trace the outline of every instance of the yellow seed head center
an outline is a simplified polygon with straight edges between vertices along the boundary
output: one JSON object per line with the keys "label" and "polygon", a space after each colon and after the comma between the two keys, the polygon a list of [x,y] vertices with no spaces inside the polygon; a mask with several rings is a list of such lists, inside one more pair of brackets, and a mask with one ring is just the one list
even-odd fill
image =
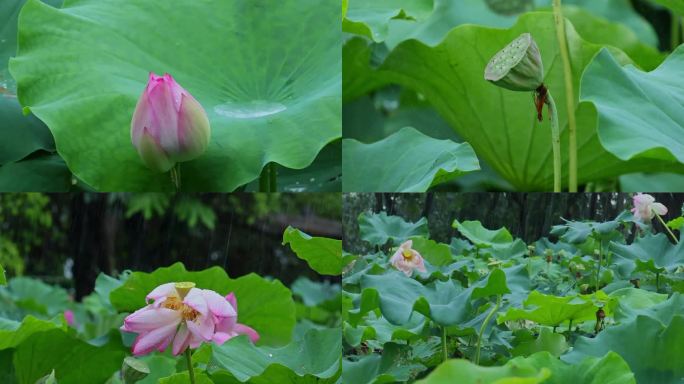
{"label": "yellow seed head center", "polygon": [[413,250],[406,249],[402,251],[402,255],[405,260],[407,261],[411,261],[413,259],[414,255],[412,251]]}
{"label": "yellow seed head center", "polygon": [[198,312],[184,303],[183,303],[181,298],[177,296],[168,296],[162,305],[162,307],[176,311],[180,311],[182,316],[184,320],[189,321],[194,321],[199,316],[199,312]]}

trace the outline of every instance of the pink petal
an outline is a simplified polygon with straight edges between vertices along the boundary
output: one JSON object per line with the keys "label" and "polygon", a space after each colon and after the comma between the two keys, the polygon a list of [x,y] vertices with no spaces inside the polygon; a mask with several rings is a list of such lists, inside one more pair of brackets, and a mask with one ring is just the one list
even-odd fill
{"label": "pink petal", "polygon": [[149,331],[170,325],[176,326],[181,320],[181,312],[165,308],[153,308],[148,306],[141,309],[128,316],[124,320],[124,330],[137,333]]}
{"label": "pink petal", "polygon": [[208,305],[206,300],[201,290],[196,288],[192,288],[183,300],[183,303],[187,305],[198,312],[205,318],[208,314]]}
{"label": "pink petal", "polygon": [[155,300],[155,302],[160,299],[164,299],[168,296],[176,294],[175,283],[167,283],[161,285],[157,287],[149,293],[146,297],[148,304],[150,300]]}
{"label": "pink petal", "polygon": [[171,324],[153,330],[149,332],[139,334],[133,345],[133,355],[142,355],[147,354],[161,347],[166,343],[167,344],[170,337],[173,337],[176,331],[176,324]]}
{"label": "pink petal", "polygon": [[223,332],[218,332],[213,335],[212,341],[218,345],[221,345],[231,338],[231,335],[227,333]]}
{"label": "pink petal", "polygon": [[211,340],[215,331],[215,325],[211,316],[201,316],[194,321],[187,321],[186,323],[188,328],[190,332],[196,336],[201,338],[207,341]]}
{"label": "pink petal", "polygon": [[202,293],[208,305],[209,310],[216,316],[223,317],[236,316],[237,314],[235,310],[231,304],[223,297],[217,293],[213,291],[209,290],[201,290]]}
{"label": "pink petal", "polygon": [[663,215],[667,214],[668,210],[667,207],[660,203],[653,203],[651,207],[655,213],[662,216]]}
{"label": "pink petal", "polygon": [[174,355],[179,355],[187,349],[190,339],[190,332],[185,324],[181,324],[175,337],[173,343],[173,347],[172,351]]}
{"label": "pink petal", "polygon": [[244,334],[248,336],[253,343],[256,343],[259,339],[260,337],[256,330],[246,325],[242,324],[237,324],[235,327],[235,332],[238,334]]}
{"label": "pink petal", "polygon": [[215,328],[216,332],[224,332],[231,333],[237,323],[237,316],[232,316],[228,317],[215,317]]}
{"label": "pink petal", "polygon": [[235,294],[232,292],[225,297],[228,302],[232,305],[236,312],[238,309],[238,308]]}

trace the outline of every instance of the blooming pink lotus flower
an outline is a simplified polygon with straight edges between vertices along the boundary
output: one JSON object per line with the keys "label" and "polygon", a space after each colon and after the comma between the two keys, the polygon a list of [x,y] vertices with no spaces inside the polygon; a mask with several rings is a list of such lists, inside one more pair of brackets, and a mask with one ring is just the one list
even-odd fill
{"label": "blooming pink lotus flower", "polygon": [[75,317],[74,312],[70,310],[66,310],[63,314],[66,321],[69,326],[75,326]]}
{"label": "blooming pink lotus flower", "polygon": [[258,333],[250,327],[237,323],[237,303],[233,292],[224,298],[214,291],[194,288],[194,283],[169,283],[158,286],[146,296],[148,305],[126,317],[120,330],[139,333],[133,345],[133,355],[144,355],[156,350],[162,352],[171,345],[174,356],[183,353],[188,347],[192,349],[198,348],[203,342],[214,342],[220,345],[234,336],[245,334],[255,343],[259,338]]}
{"label": "blooming pink lotus flower", "polygon": [[636,219],[644,222],[648,222],[656,216],[654,215],[665,215],[668,211],[664,205],[656,202],[654,197],[648,194],[639,193],[633,196],[633,201],[634,207],[631,211]]}
{"label": "blooming pink lotus flower", "polygon": [[188,161],[197,158],[206,150],[210,137],[210,126],[206,113],[199,103],[167,73],[162,77],[150,72],[148,83],[137,104],[131,123],[131,136],[132,142],[146,166],[158,172],[167,172],[178,162]]}
{"label": "blooming pink lotus flower", "polygon": [[400,246],[391,258],[390,262],[394,267],[403,272],[408,276],[412,275],[414,268],[422,272],[426,272],[424,261],[420,253],[413,249],[412,248],[412,240],[409,240],[400,245]]}

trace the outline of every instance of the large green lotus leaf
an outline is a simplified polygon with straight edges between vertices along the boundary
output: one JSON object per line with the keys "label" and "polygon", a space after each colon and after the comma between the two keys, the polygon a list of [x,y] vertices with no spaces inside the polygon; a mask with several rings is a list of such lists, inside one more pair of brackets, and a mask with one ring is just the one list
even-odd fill
{"label": "large green lotus leaf", "polygon": [[[532,12],[521,16],[515,26],[507,30],[500,30],[471,25],[464,25],[453,29],[439,45],[432,47],[415,40],[405,41],[395,48],[377,69],[368,70],[371,47],[366,43],[353,38],[344,46],[344,100],[350,100],[384,84],[395,83],[406,86],[423,94],[461,137],[471,145],[479,157],[515,187],[522,190],[551,190],[553,176],[552,153],[550,143],[550,123],[547,116],[542,123],[537,122],[531,96],[523,92],[512,92],[493,85],[483,79],[484,68],[491,57],[514,38],[525,32],[531,33],[539,45],[546,71],[544,82],[553,94],[559,109],[561,132],[562,153],[567,154],[567,115],[564,110],[565,98],[563,72],[555,34],[553,14]],[[613,177],[629,172],[648,171],[684,171],[682,165],[670,160],[640,158],[629,161],[622,161],[604,149],[597,135],[597,114],[594,105],[577,101],[577,116],[580,183]],[[571,24],[567,23],[568,44],[571,54],[575,94],[579,96],[579,82],[583,71],[602,46],[585,42],[577,34]],[[567,176],[567,156],[563,156],[563,174]],[[614,49],[625,63],[629,61],[624,54]]]}
{"label": "large green lotus leaf", "polygon": [[363,342],[367,340],[375,340],[382,344],[392,341],[399,340],[416,340],[420,338],[426,325],[427,320],[424,316],[414,313],[410,318],[409,322],[400,326],[390,323],[387,319],[382,316],[378,316],[373,312],[369,312],[362,322],[358,326],[354,327],[345,321],[343,328],[343,336],[345,341],[352,346],[357,347]]}
{"label": "large green lotus leaf", "polygon": [[[623,49],[633,47],[637,44],[633,40],[635,36],[644,44],[657,47],[658,39],[652,26],[633,9],[630,0],[563,0],[564,16],[574,24],[581,36],[590,41],[598,43],[605,39],[609,44]],[[402,20],[394,20],[390,22],[387,43],[392,47],[409,38],[414,38],[431,45],[438,44],[453,27],[465,24],[475,24],[493,27],[506,28],[514,24],[520,12],[530,10],[529,4],[522,4],[516,13],[498,13],[487,5],[487,1],[477,0],[462,0],[458,1],[436,0],[435,10],[430,17],[423,21],[409,22]],[[534,0],[526,3],[533,3],[534,7],[548,9],[552,0]],[[607,27],[606,19],[613,22],[612,26],[602,30],[598,26]],[[584,8],[580,14],[575,12],[579,7]],[[611,34],[620,31],[619,35]],[[648,54],[658,53],[652,51]]]}
{"label": "large green lotus leaf", "polygon": [[427,368],[419,363],[403,361],[402,354],[408,353],[401,348],[406,347],[393,343],[386,343],[383,347],[382,355],[372,354],[357,356],[356,360],[343,359],[343,364],[342,383],[347,384],[383,384],[388,383],[406,382]]}
{"label": "large green lotus leaf", "polygon": [[587,357],[576,365],[563,362],[553,355],[547,352],[540,352],[527,357],[517,357],[498,367],[484,367],[473,364],[466,360],[450,360],[442,364],[424,380],[417,382],[423,384],[436,384],[456,382],[460,384],[530,384],[535,383],[556,384],[565,384],[569,383],[580,384],[635,384],[634,376],[626,362],[617,354],[611,351],[601,358],[595,357]]}
{"label": "large green lotus leaf", "polygon": [[283,237],[283,245],[289,244],[292,249],[298,257],[306,261],[311,268],[320,274],[329,275],[341,275],[342,249],[342,243],[340,240],[321,237],[312,237],[295,228],[288,226],[284,232]]}
{"label": "large green lotus leaf", "polygon": [[7,283],[5,272],[5,271],[2,265],[0,265],[0,286],[2,285],[6,285]]}
{"label": "large green lotus leaf", "polygon": [[67,309],[70,301],[69,296],[66,290],[58,286],[53,286],[46,284],[39,280],[33,278],[23,277],[17,277],[10,280],[7,287],[0,288],[0,296],[7,294],[16,306],[45,316],[54,316],[62,312]]}
{"label": "large green lotus leaf", "polygon": [[667,173],[646,174],[641,173],[632,174],[624,175],[620,177],[620,192],[639,192],[644,190],[644,186],[648,186],[646,189],[651,192],[667,192],[672,193],[684,190],[684,175],[679,174]]}
{"label": "large green lotus leaf", "polygon": [[[59,326],[53,322],[37,319],[31,316],[26,316],[21,323],[14,323],[8,326],[10,324],[3,324],[0,328],[0,350],[11,348],[15,348],[28,338],[34,334],[51,330],[59,329]],[[65,323],[61,328],[67,327]]]}
{"label": "large green lotus leaf", "polygon": [[73,181],[72,175],[66,165],[63,159],[57,155],[47,155],[41,156],[33,157],[16,162],[11,162],[4,165],[0,166],[0,191],[7,192],[23,192],[27,191],[42,192],[66,192],[71,190]]}
{"label": "large green lotus leaf", "polygon": [[194,282],[198,288],[214,290],[222,295],[226,295],[230,292],[235,292],[238,304],[238,321],[252,327],[257,330],[260,336],[259,343],[269,345],[281,345],[290,341],[295,323],[295,307],[290,290],[277,280],[270,281],[254,274],[246,275],[232,280],[221,267],[213,267],[202,271],[194,272],[187,271],[182,263],[176,263],[169,267],[160,268],[151,273],[139,272],[133,272],[123,285],[113,290],[110,294],[111,303],[117,310],[131,312],[145,306],[145,296],[159,285],[170,282],[189,281]]}
{"label": "large green lotus leaf", "polygon": [[391,323],[395,325],[402,325],[410,322],[413,310],[432,319],[435,323],[445,326],[461,324],[468,320],[472,314],[471,300],[510,292],[506,284],[506,276],[504,271],[497,269],[490,273],[488,278],[484,279],[468,288],[463,288],[458,281],[451,280],[443,281],[437,280],[425,286],[413,279],[407,277],[400,272],[393,271],[380,275],[366,275],[361,278],[361,286],[363,290],[360,300],[360,308],[357,314],[362,315],[375,307],[379,307],[384,317]]}
{"label": "large green lotus leaf", "polygon": [[290,288],[294,296],[300,297],[304,305],[311,307],[322,305],[326,306],[329,304],[334,305],[336,310],[340,310],[340,295],[341,293],[339,284],[332,284],[328,281],[321,282],[313,281],[305,276],[299,276],[292,284]]}
{"label": "large green lotus leaf", "polygon": [[562,241],[573,244],[578,244],[583,243],[590,237],[588,236],[597,235],[603,239],[607,239],[613,236],[621,223],[620,218],[615,219],[615,220],[603,222],[585,221],[571,221],[563,219],[565,224],[554,225],[549,233],[553,235],[559,236]]}
{"label": "large green lotus leaf", "polygon": [[103,383],[121,367],[121,363],[126,355],[126,350],[120,340],[104,345],[96,347],[69,334],[62,330],[57,329],[33,334],[16,347],[13,360],[18,384],[34,384],[40,378],[50,374],[54,370],[57,381],[62,384]]}
{"label": "large green lotus leaf", "polygon": [[431,187],[451,180],[457,177],[480,169],[479,162],[471,146],[467,143],[456,143],[450,140],[433,139],[410,127],[406,127],[378,142],[367,144],[351,139],[343,139],[343,190],[351,192],[425,192]]}
{"label": "large green lotus leaf", "polygon": [[537,338],[528,341],[524,341],[518,344],[510,351],[513,356],[528,356],[538,352],[545,351],[556,357],[560,356],[562,354],[568,349],[568,345],[563,334],[555,333],[550,328],[542,328]]}
{"label": "large green lotus leaf", "polygon": [[677,244],[672,244],[666,235],[662,233],[656,234],[648,233],[642,237],[637,237],[631,245],[623,244],[616,242],[611,242],[610,246],[614,256],[614,261],[618,266],[620,271],[624,276],[628,276],[635,270],[647,270],[660,271],[671,270],[684,265],[684,241]]}
{"label": "large green lotus leaf", "polygon": [[680,15],[684,15],[684,3],[680,0],[652,0],[670,9],[674,12],[678,13]]}
{"label": "large green lotus leaf", "polygon": [[423,218],[414,223],[408,222],[398,216],[389,216],[384,212],[377,214],[371,214],[363,213],[359,215],[358,220],[361,239],[368,242],[373,245],[385,245],[387,241],[391,241],[393,245],[397,245],[411,237],[416,236],[428,237],[428,230],[427,219]]}
{"label": "large green lotus leaf", "polygon": [[[220,346],[213,345],[212,349],[211,374],[215,375],[224,372],[242,382],[250,380],[250,383],[263,382],[269,383],[299,382],[311,382],[312,378],[329,379],[339,374],[340,366],[340,353],[342,346],[339,327],[328,329],[308,329],[301,338],[297,338],[291,343],[281,348],[257,347],[252,344],[246,336],[238,337],[232,339]],[[283,370],[275,370],[273,365],[280,365]]]}
{"label": "large green lotus leaf", "polygon": [[[190,383],[189,373],[187,371],[185,372],[177,373],[170,376],[164,378],[160,378],[158,382],[160,384],[185,384]],[[201,372],[197,372],[195,375],[195,384],[212,384],[214,383],[205,373]]]}
{"label": "large green lotus leaf", "polygon": [[542,383],[552,375],[549,369],[545,367],[538,368],[523,360],[519,361],[515,364],[507,364],[503,366],[491,367],[479,366],[467,360],[459,359],[449,360],[441,364],[425,378],[416,382],[418,384],[437,384],[448,383],[471,384],[535,384]]}
{"label": "large green lotus leaf", "polygon": [[433,266],[446,266],[452,264],[454,260],[454,258],[451,252],[449,245],[431,240],[424,237],[412,237],[412,248],[418,251],[427,262]]}
{"label": "large green lotus leaf", "polygon": [[684,367],[681,363],[681,358],[684,346],[684,316],[680,315],[674,317],[669,321],[665,323],[648,316],[640,315],[631,321],[607,328],[593,338],[582,337],[576,341],[573,351],[561,357],[565,361],[572,363],[577,363],[587,356],[602,356],[611,351],[618,353],[627,362],[634,373],[638,384],[671,384],[680,383],[684,373]]}
{"label": "large green lotus leaf", "polygon": [[[660,295],[654,292],[645,291],[649,294],[644,293],[638,294],[632,293],[628,296],[616,296],[617,302],[615,306],[615,313],[614,317],[616,321],[623,322],[633,319],[640,315],[645,315],[656,319],[664,323],[669,323],[672,319],[675,316],[684,314],[684,296],[676,291],[668,300],[667,295]],[[638,292],[645,292],[644,290],[633,288],[625,288],[618,291],[631,289]]]}
{"label": "large green lotus leaf", "polygon": [[654,71],[647,73],[630,66],[622,67],[607,50],[602,50],[587,68],[582,79],[581,96],[582,100],[594,103],[598,111],[599,121],[598,133],[605,148],[621,159],[643,158],[669,160],[684,163],[684,111],[680,107],[684,102],[684,45],[674,52]]}
{"label": "large green lotus leaf", "polygon": [[360,0],[349,0],[342,26],[344,32],[352,33],[362,35],[377,41],[382,41],[386,38],[389,28],[389,21],[396,19],[401,19],[414,21],[423,19],[430,15],[433,9],[433,0],[376,0],[372,1]]}
{"label": "large green lotus leaf", "polygon": [[475,245],[483,248],[508,246],[513,242],[513,238],[509,231],[504,227],[494,230],[485,229],[479,221],[469,221],[459,222],[456,218],[452,224],[452,227],[458,230],[461,234]]}
{"label": "large green lotus leaf", "polygon": [[68,0],[60,11],[33,0],[29,0],[22,10],[19,21],[19,53],[10,63],[10,70],[17,81],[20,102],[50,127],[60,153],[74,174],[98,190],[150,190],[171,189],[170,176],[151,172],[144,167],[130,141],[130,121],[137,99],[144,89],[149,71],[171,73],[205,108],[212,126],[212,139],[206,154],[181,166],[183,189],[228,191],[256,179],[265,163],[274,162],[290,168],[305,168],[326,144],[340,136],[340,30],[330,27],[340,21],[340,4],[310,0],[275,1],[271,0],[211,1],[183,3],[163,1]]}
{"label": "large green lotus leaf", "polygon": [[[552,326],[558,326],[567,321],[572,321],[576,323],[595,319],[595,315],[598,308],[594,303],[591,296],[556,296],[543,294],[535,290],[530,293],[524,304],[528,309],[514,308],[509,308],[507,312],[503,313],[497,318],[497,322],[500,324],[506,321],[519,320],[530,320],[543,325]],[[601,292],[601,297],[609,302],[609,298]]]}

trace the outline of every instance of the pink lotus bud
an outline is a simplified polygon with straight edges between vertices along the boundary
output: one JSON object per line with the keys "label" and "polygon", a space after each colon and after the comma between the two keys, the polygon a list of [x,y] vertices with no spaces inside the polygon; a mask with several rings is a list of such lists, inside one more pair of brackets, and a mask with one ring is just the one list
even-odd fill
{"label": "pink lotus bud", "polygon": [[390,262],[394,267],[403,272],[410,277],[415,269],[421,272],[426,272],[426,269],[424,265],[424,261],[420,253],[413,249],[412,248],[412,240],[409,240],[400,245],[400,246],[391,258]]}
{"label": "pink lotus bud", "polygon": [[73,311],[69,310],[65,310],[63,314],[66,321],[68,325],[73,327],[75,324],[75,317]]}
{"label": "pink lotus bud", "polygon": [[664,205],[656,202],[654,197],[648,194],[639,193],[633,196],[633,201],[634,207],[631,211],[636,219],[644,222],[648,222],[656,216],[654,215],[665,215],[668,211]]}
{"label": "pink lotus bud", "polygon": [[188,348],[196,349],[204,342],[214,342],[220,345],[229,339],[240,334],[247,334],[252,341],[258,340],[258,333],[251,328],[237,323],[237,304],[232,294],[224,298],[214,291],[195,288],[193,283],[168,283],[159,286],[147,295],[148,305],[126,317],[120,330],[139,333],[132,347],[134,355],[144,355],[156,350],[163,352],[171,345],[173,354],[178,356]]}
{"label": "pink lotus bud", "polygon": [[156,171],[167,172],[178,162],[188,161],[197,158],[205,151],[210,139],[210,126],[206,113],[200,104],[168,74],[161,76],[150,73],[149,81],[137,104],[131,124],[131,136],[132,142],[146,166]]}

